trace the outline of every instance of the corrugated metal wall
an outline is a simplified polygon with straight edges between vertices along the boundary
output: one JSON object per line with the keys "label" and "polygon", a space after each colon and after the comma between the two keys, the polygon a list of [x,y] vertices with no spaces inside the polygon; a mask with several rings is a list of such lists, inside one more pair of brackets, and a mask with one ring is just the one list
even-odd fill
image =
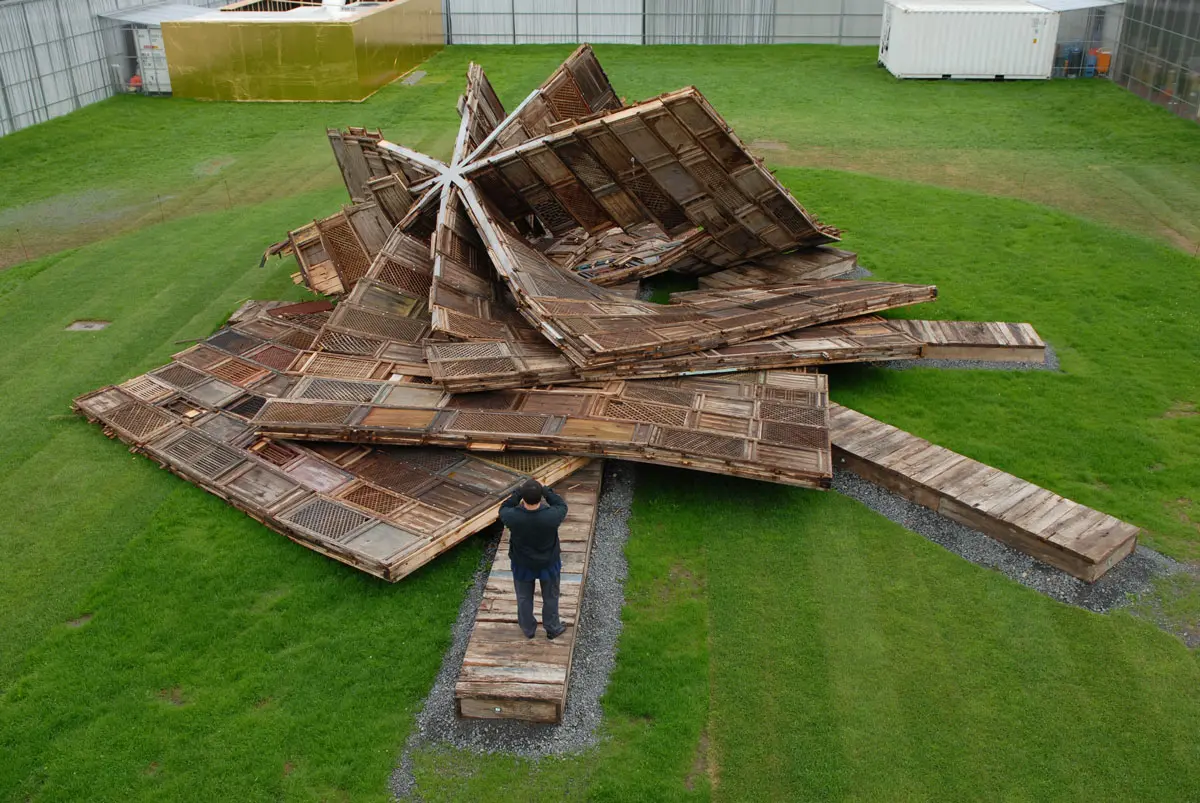
{"label": "corrugated metal wall", "polygon": [[[125,55],[124,33],[118,24],[98,19],[97,13],[147,4],[153,0],[4,0],[0,5],[0,136],[33,125],[110,96],[118,89],[128,74]],[[189,0],[192,5],[220,6],[225,0]]]}
{"label": "corrugated metal wall", "polygon": [[[653,44],[747,44],[800,43],[877,44],[884,0],[445,0],[447,44],[600,43]],[[111,96],[129,76],[125,36],[119,24],[98,19],[97,13],[149,4],[157,0],[0,0],[0,136]],[[190,4],[217,8],[228,0],[186,0]]]}
{"label": "corrugated metal wall", "polygon": [[830,43],[853,45],[877,45],[881,25],[883,0],[445,0],[448,44],[598,43],[655,44],[729,44]]}

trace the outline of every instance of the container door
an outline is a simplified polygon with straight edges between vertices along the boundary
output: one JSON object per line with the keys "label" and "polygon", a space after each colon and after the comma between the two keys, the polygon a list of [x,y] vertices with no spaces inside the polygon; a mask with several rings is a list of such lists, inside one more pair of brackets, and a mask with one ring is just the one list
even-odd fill
{"label": "container door", "polygon": [[143,81],[144,92],[154,94],[169,94],[171,90],[165,50],[161,28],[138,28],[134,30],[138,53],[138,62]]}
{"label": "container door", "polygon": [[887,54],[891,28],[893,7],[891,4],[885,4],[880,41],[878,60],[879,63],[885,63]]}

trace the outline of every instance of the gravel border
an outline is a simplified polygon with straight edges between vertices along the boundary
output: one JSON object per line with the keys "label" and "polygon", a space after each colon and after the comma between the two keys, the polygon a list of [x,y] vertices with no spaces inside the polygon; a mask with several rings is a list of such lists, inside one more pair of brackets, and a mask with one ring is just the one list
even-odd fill
{"label": "gravel border", "polygon": [[972,360],[938,359],[895,360],[870,363],[872,365],[892,370],[907,370],[915,368],[925,368],[945,370],[981,370],[1014,371],[1048,371],[1057,372],[1061,371],[1059,359],[1054,349],[1049,343],[1045,345],[1045,363]]}
{"label": "gravel border", "polygon": [[623,625],[621,617],[627,568],[624,552],[635,481],[635,466],[624,461],[606,461],[598,509],[563,722],[555,726],[509,720],[459,719],[455,713],[454,687],[499,540],[499,526],[495,532],[453,626],[453,640],[388,785],[397,800],[421,800],[413,769],[413,753],[420,748],[437,745],[479,754],[501,754],[534,758],[580,752],[596,744],[603,713],[600,701],[616,661],[616,644]]}
{"label": "gravel border", "polygon": [[1105,613],[1129,603],[1131,598],[1152,590],[1151,583],[1156,578],[1187,570],[1185,565],[1146,547],[1138,546],[1134,552],[1093,584],[1087,583],[1018,551],[983,533],[953,521],[929,509],[912,502],[847,470],[835,469],[832,489],[858,501],[874,511],[979,566],[996,570],[1018,583],[1059,601],[1099,613]]}

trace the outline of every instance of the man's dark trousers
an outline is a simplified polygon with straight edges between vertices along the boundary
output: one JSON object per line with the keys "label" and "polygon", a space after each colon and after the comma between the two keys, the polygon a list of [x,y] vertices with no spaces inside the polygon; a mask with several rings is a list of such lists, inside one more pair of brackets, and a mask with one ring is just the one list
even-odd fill
{"label": "man's dark trousers", "polygon": [[[542,623],[548,635],[556,636],[564,630],[559,614],[559,602],[561,573],[551,570],[543,570],[537,582],[541,586],[542,606]],[[534,614],[534,580],[523,581],[513,578],[518,604],[518,623],[526,637],[531,638],[535,635],[537,624]]]}

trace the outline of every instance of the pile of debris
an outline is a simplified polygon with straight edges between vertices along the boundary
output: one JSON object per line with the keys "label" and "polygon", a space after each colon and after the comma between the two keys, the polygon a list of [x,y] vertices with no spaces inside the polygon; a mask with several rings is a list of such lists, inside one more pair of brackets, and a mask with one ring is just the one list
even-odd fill
{"label": "pile of debris", "polygon": [[[813,366],[842,362],[916,359],[936,351],[986,359],[1042,359],[1043,345],[1029,325],[886,320],[875,313],[935,299],[934,286],[843,279],[855,266],[855,255],[833,247],[840,234],[801,206],[693,87],[627,106],[618,96],[590,48],[584,45],[511,113],[505,111],[479,65],[471,65],[452,159],[448,165],[363,129],[327,132],[352,202],[336,214],[293,231],[284,247],[300,264],[296,279],[332,301],[249,304],[212,337],[176,355],[172,364],[77,399],[76,408],[115,436],[299,543],[390,581],[396,581],[495,520],[498,505],[528,476],[553,483],[597,457],[615,457],[814,488],[828,488],[833,472],[827,378]],[[636,282],[666,271],[701,276],[699,290],[675,294],[666,305],[636,299]]]}

